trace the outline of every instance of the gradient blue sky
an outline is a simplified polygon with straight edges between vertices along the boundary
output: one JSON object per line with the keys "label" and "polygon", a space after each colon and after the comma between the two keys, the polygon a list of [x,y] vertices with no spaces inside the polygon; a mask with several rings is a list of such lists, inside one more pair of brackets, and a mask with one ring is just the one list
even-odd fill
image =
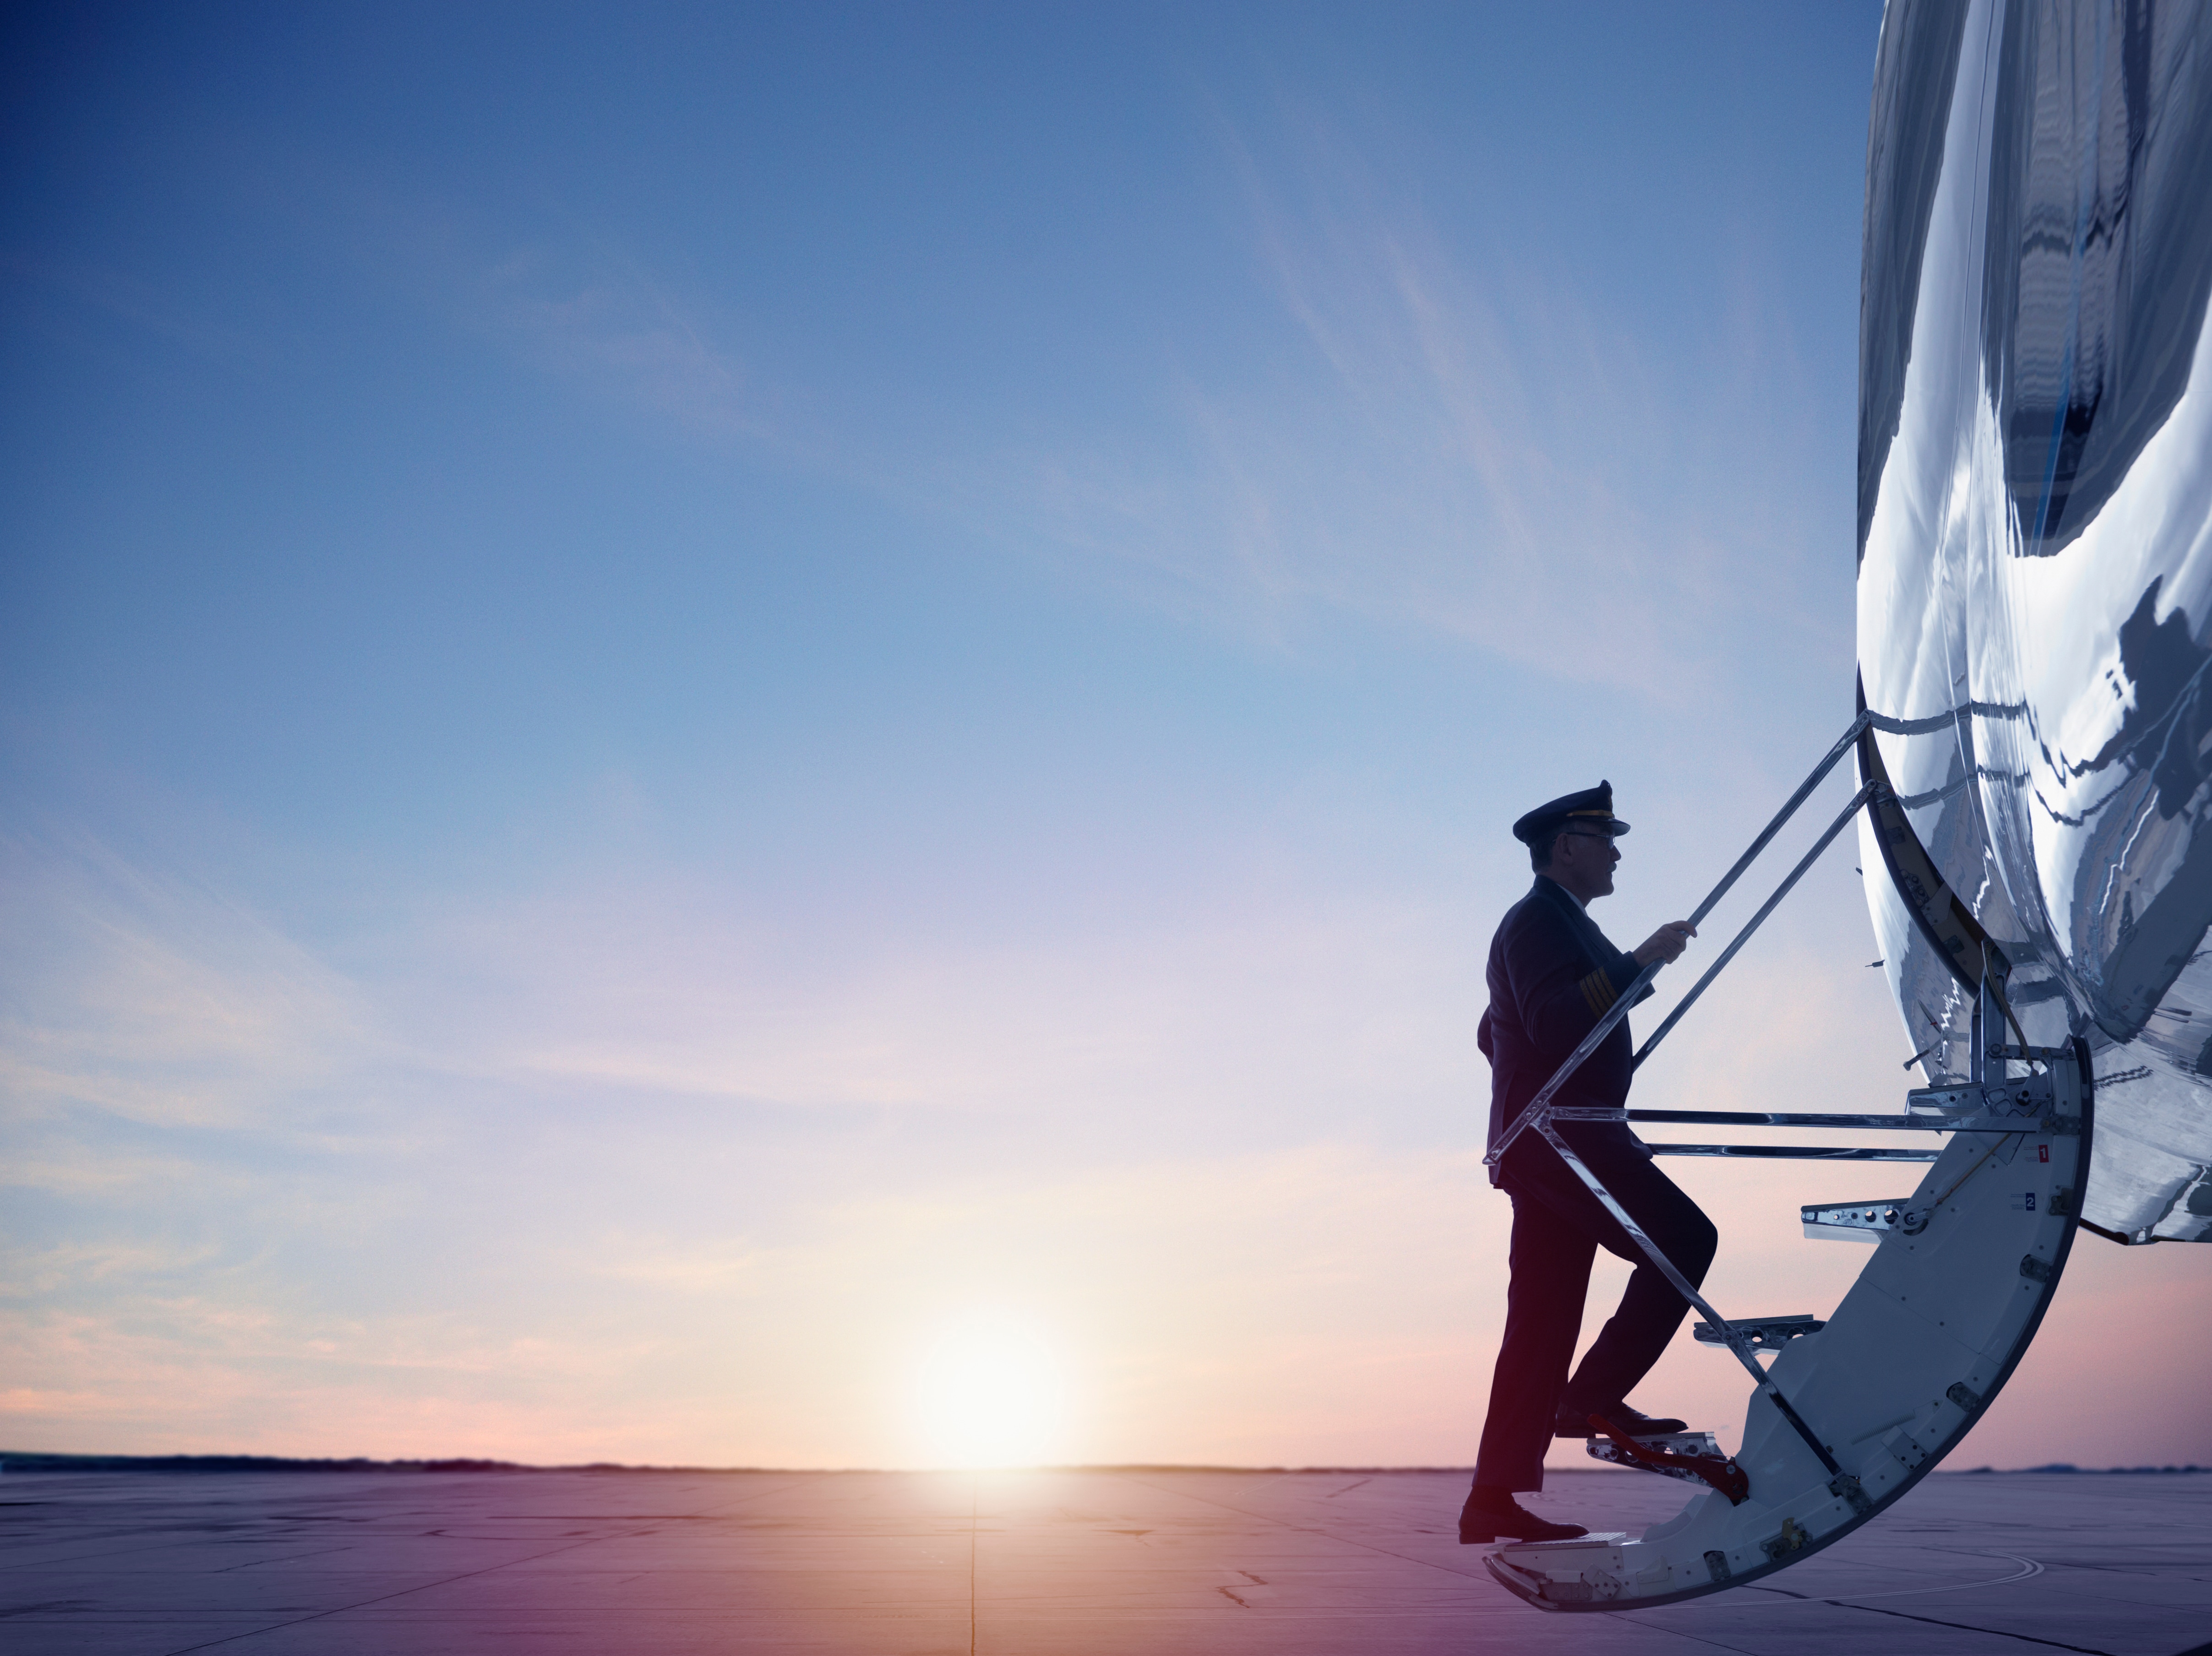
{"label": "gradient blue sky", "polygon": [[[1050,1459],[1451,1464],[1471,1459],[1499,1313],[1504,1210],[1476,1168],[1487,1074],[1472,1044],[1488,932],[1528,876],[1505,826],[1531,802],[1609,776],[1637,832],[1604,923],[1625,943],[1686,908],[1850,717],[1858,226],[1876,6],[1796,7],[77,7],[8,24],[0,769],[6,807],[7,1447],[830,1465],[927,1465],[951,1455],[921,1377],[975,1330],[995,1328],[1058,1376]],[[1908,1048],[1881,987],[1847,841],[1645,1079],[1652,1100],[1893,1101]],[[2202,1321],[2127,1422],[2094,1409],[2099,1350],[2199,1289],[2191,1253],[2087,1248],[1984,1459],[2212,1461]],[[1688,1168],[1728,1237],[1714,1292],[1747,1313],[1825,1309],[1864,1256],[1795,1240],[1797,1201],[1864,1197],[1865,1174]],[[1682,1351],[1644,1398],[1741,1422],[1726,1361]]]}

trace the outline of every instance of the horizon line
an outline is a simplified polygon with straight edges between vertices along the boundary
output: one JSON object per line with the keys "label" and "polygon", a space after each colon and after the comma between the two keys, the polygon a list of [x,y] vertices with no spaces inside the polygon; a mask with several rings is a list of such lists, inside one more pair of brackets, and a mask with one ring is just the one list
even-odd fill
{"label": "horizon line", "polygon": [[[1139,1472],[1199,1472],[1280,1476],[1473,1475],[1471,1465],[1241,1465],[1210,1463],[1079,1463],[983,1466],[878,1467],[816,1467],[668,1465],[602,1461],[547,1465],[466,1457],[376,1459],[368,1457],[307,1457],[227,1453],[140,1455],[0,1450],[0,1473],[128,1471],[242,1472],[623,1473],[635,1475],[924,1476],[995,1473]],[[2212,1473],[2212,1466],[2181,1465],[2084,1467],[2070,1463],[2048,1463],[2026,1467],[1939,1469],[1936,1475],[2180,1475]],[[1612,1475],[1637,1469],[1596,1465],[1545,1469],[1547,1476]]]}

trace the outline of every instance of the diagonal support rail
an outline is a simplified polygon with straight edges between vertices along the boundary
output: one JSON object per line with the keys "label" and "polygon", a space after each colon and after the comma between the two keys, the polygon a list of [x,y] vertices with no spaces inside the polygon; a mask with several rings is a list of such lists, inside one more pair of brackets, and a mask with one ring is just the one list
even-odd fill
{"label": "diagonal support rail", "polygon": [[1850,822],[1878,788],[1879,784],[1869,779],[1852,796],[1847,805],[1765,902],[1636,1053],[1631,1068],[1638,1068],[1682,1017]]}

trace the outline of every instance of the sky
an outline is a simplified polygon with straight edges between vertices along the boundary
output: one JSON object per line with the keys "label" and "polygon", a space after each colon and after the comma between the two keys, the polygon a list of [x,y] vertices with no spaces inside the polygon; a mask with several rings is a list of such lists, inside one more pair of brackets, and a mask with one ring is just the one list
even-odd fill
{"label": "sky", "polygon": [[[1533,804],[1607,778],[1634,832],[1600,922],[1626,947],[1691,907],[1852,715],[1856,276],[1875,5],[1812,7],[91,6],[11,14],[4,58],[0,573],[1,1448],[896,1468],[965,1462],[1469,1465],[1501,1325],[1508,1206],[1479,1165],[1489,1077],[1474,1041],[1490,932],[1530,877],[1507,825]],[[1639,1103],[1894,1110],[1911,1050],[1883,986],[1847,835],[1641,1076]],[[2203,1250],[2084,1243],[2030,1355],[1957,1464],[2212,1462]],[[1708,1291],[1732,1315],[1826,1311],[1868,1256],[1798,1236],[1798,1203],[1865,1198],[1880,1172],[1674,1163],[1723,1233]],[[1732,1362],[1682,1337],[1635,1400],[1735,1434],[1746,1387]],[[1706,960],[1769,887],[1756,878],[1716,914],[1689,965]],[[1844,797],[1840,775],[1784,844],[1802,846]],[[2128,1353],[2130,1408],[2108,1408],[2113,1350]],[[1594,1327],[1626,1275],[1608,1260],[1592,1293]]]}

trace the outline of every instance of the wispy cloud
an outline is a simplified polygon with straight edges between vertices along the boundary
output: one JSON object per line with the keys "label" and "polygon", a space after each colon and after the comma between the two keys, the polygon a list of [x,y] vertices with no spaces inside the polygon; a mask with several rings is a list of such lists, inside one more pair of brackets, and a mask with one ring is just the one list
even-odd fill
{"label": "wispy cloud", "polygon": [[447,291],[460,302],[467,325],[497,338],[541,372],[576,383],[673,422],[696,440],[765,446],[783,442],[788,423],[774,418],[774,398],[728,346],[714,342],[706,322],[680,307],[636,259],[599,238],[568,240],[558,254],[547,241],[518,248],[487,264],[474,280],[460,279]]}
{"label": "wispy cloud", "polygon": [[141,347],[149,338],[185,352],[204,364],[245,374],[264,373],[280,355],[275,343],[265,335],[222,318],[155,281],[84,258],[19,251],[0,252],[0,275],[36,301],[82,310],[125,325],[131,347]]}
{"label": "wispy cloud", "polygon": [[833,337],[780,337],[772,371],[745,340],[772,326],[661,270],[617,230],[542,200],[530,211],[406,197],[379,181],[318,171],[314,209],[363,259],[456,328],[499,345],[527,373],[666,421],[686,439],[809,470],[1024,557],[1043,557],[1166,609],[1279,640],[1297,635],[1310,615],[1343,611],[1466,641],[1508,662],[1688,705],[1715,695],[1722,639],[1820,633],[1847,656],[1848,610],[1822,616],[1797,596],[1808,561],[1831,558],[1808,498],[1815,452],[1802,410],[1808,390],[1789,320],[1749,227],[1717,223],[1724,278],[1664,337],[1595,295],[1634,289],[1572,280],[1504,227],[1475,245],[1438,227],[1410,185],[1340,132],[1291,106],[1267,127],[1218,122],[1232,187],[1221,208],[1246,226],[1257,318],[1238,356],[1166,333],[1149,409],[1085,405],[1080,386],[1064,386],[1048,412],[1017,403],[965,409],[953,429],[924,386],[897,386],[896,360],[862,372]]}
{"label": "wispy cloud", "polygon": [[94,1107],[144,1124],[201,1127],[244,1125],[346,1071],[370,1038],[370,1010],[356,988],[261,915],[203,883],[149,873],[88,837],[60,840],[0,840],[0,914],[12,946],[0,958],[0,1079],[21,1107]]}
{"label": "wispy cloud", "polygon": [[835,915],[815,916],[816,937],[794,949],[783,926],[737,919],[732,902],[679,883],[589,895],[577,893],[440,922],[423,953],[412,1026],[445,1030],[449,1063],[592,1083],[797,1105],[907,1106],[989,1114],[1115,1107],[1159,1118],[1186,1101],[1231,1111],[1288,1091],[1401,1098],[1468,1082],[1468,1058],[1453,1039],[1469,947],[1442,917],[1401,901],[1252,894],[1249,905],[1175,920],[1162,915],[1120,933],[1083,931],[1000,941],[869,933]]}
{"label": "wispy cloud", "polygon": [[[1068,537],[1161,572],[1279,629],[1304,606],[1349,610],[1463,639],[1505,660],[1691,705],[1715,694],[1717,640],[1747,632],[1753,612],[1772,625],[1797,558],[1816,551],[1799,479],[1759,475],[1740,463],[1802,428],[1790,400],[1802,387],[1790,352],[1767,350],[1778,319],[1750,262],[1738,261],[1736,287],[1656,343],[1629,318],[1594,312],[1586,283],[1568,283],[1507,232],[1479,247],[1452,244],[1401,191],[1338,140],[1308,133],[1267,147],[1224,124],[1261,268],[1290,331],[1272,359],[1248,363],[1245,375],[1185,373],[1176,391],[1186,443],[1144,453],[1104,446],[1038,463],[1039,496]],[[1811,619],[1783,602],[1785,627]]]}

